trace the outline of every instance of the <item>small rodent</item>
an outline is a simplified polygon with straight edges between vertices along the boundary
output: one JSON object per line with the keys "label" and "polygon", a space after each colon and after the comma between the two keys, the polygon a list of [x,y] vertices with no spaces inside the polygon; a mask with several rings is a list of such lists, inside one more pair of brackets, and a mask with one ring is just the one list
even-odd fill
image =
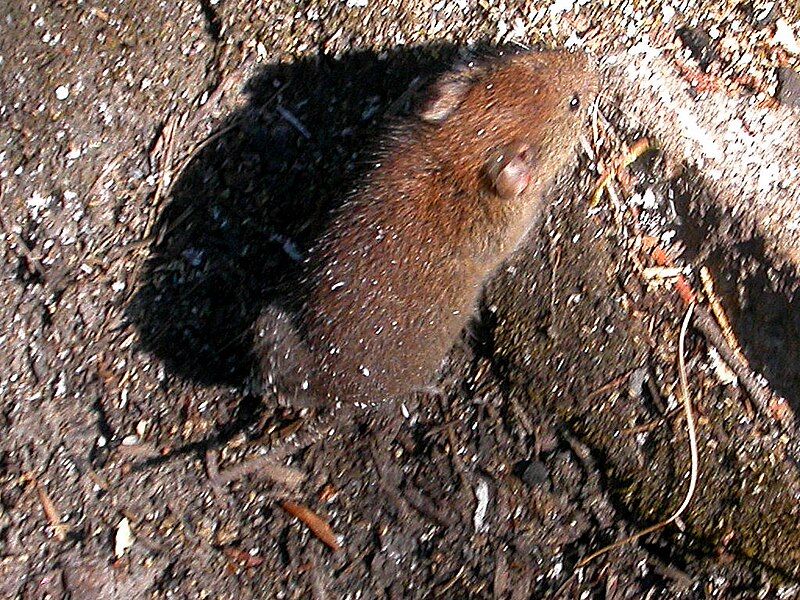
{"label": "small rodent", "polygon": [[306,367],[302,387],[321,402],[374,403],[412,392],[431,383],[444,358],[475,310],[484,283],[517,248],[544,209],[542,197],[561,166],[567,162],[579,138],[586,112],[598,91],[598,79],[587,56],[560,51],[515,53],[465,65],[443,75],[431,86],[417,113],[384,138],[378,158],[308,255],[305,283],[308,296],[298,319],[312,364]]}

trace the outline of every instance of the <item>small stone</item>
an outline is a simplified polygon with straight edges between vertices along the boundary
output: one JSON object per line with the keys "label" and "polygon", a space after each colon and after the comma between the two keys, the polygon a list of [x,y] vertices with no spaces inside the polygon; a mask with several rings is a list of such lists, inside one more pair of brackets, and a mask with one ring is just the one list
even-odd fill
{"label": "small stone", "polygon": [[61,85],[56,88],[55,93],[56,98],[60,101],[65,100],[69,95],[69,87],[66,85]]}

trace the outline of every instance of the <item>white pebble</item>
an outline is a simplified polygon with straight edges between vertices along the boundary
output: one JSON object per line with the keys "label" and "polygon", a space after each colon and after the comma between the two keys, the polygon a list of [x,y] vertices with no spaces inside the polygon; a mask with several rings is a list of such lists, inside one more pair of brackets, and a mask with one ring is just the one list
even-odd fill
{"label": "white pebble", "polygon": [[61,101],[65,100],[69,95],[69,87],[66,85],[62,85],[57,87],[55,91],[55,95],[58,100]]}
{"label": "white pebble", "polygon": [[489,492],[488,483],[483,479],[479,477],[475,490],[475,495],[477,500],[477,504],[473,519],[475,531],[479,533],[484,530],[486,514],[489,502]]}
{"label": "white pebble", "polygon": [[134,538],[128,518],[122,518],[117,527],[115,538],[115,556],[120,559],[125,553],[134,543]]}

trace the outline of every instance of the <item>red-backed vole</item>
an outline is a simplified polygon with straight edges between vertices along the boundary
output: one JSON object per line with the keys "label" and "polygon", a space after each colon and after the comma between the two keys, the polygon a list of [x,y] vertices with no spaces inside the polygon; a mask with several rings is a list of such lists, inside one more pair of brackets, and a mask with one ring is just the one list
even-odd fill
{"label": "red-backed vole", "polygon": [[305,367],[303,387],[309,395],[325,402],[372,403],[396,397],[428,385],[475,308],[484,283],[517,247],[543,211],[543,195],[561,166],[572,156],[587,111],[597,92],[598,80],[586,56],[564,52],[517,53],[462,66],[440,77],[430,90],[416,115],[387,134],[373,166],[337,213],[307,259],[306,284],[308,294],[299,320],[312,365]]}

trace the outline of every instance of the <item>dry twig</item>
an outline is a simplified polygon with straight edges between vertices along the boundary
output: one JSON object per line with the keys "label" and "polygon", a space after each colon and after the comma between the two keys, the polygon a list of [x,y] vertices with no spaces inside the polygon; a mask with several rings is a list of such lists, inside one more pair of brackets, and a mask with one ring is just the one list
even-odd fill
{"label": "dry twig", "polygon": [[[744,388],[755,404],[760,415],[765,418],[771,416],[786,426],[790,425],[786,416],[791,412],[786,400],[773,392],[759,381],[742,352],[738,350],[739,346],[721,306],[717,308],[716,318],[704,307],[697,305],[697,295],[683,275],[679,275],[675,283],[675,289],[685,306],[695,305],[693,320],[694,327],[704,335],[708,344],[715,348],[737,377]],[[672,265],[672,260],[659,248],[653,248],[652,255],[656,263],[662,266]],[[723,327],[728,327],[728,336],[726,337]],[[717,299],[713,291],[709,298]]]}
{"label": "dry twig", "polygon": [[767,418],[771,416],[787,426],[789,420],[784,418],[790,411],[785,400],[773,392],[759,381],[744,358],[740,358],[728,344],[719,326],[708,310],[698,305],[693,320],[694,327],[702,333],[709,344],[716,348],[720,356],[728,365],[737,377],[742,386],[754,402],[759,413],[762,417]]}
{"label": "dry twig", "polygon": [[590,206],[594,207],[598,204],[602,196],[603,192],[607,190],[610,182],[618,177],[621,171],[632,163],[653,146],[648,138],[639,138],[630,148],[627,153],[618,158],[612,165],[605,170],[597,184],[591,198]]}
{"label": "dry twig", "polygon": [[717,320],[724,338],[737,359],[744,361],[745,359],[729,321],[719,299],[714,290],[714,286],[712,277],[707,267],[703,266],[699,272],[701,281],[712,312]]}
{"label": "dry twig", "polygon": [[620,386],[624,381],[630,377],[632,370],[630,370],[614,378],[588,394],[584,402],[588,402],[604,394],[605,393],[613,390]]}

